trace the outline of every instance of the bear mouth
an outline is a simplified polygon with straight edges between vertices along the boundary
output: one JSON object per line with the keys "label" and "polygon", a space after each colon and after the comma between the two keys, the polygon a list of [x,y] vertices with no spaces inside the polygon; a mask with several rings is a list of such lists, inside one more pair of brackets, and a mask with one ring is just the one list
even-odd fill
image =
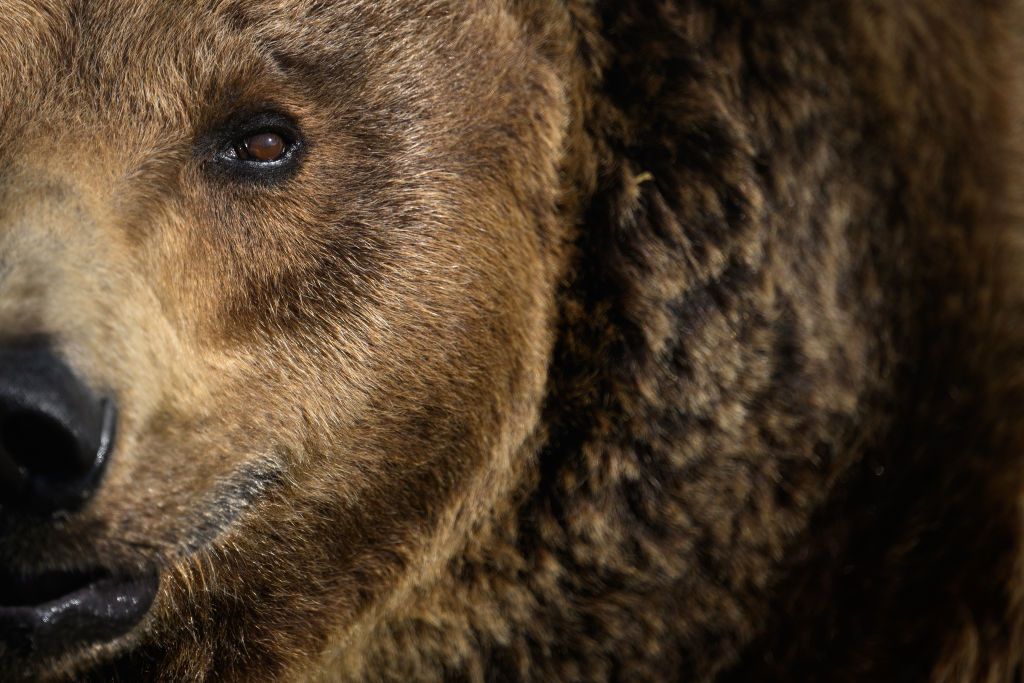
{"label": "bear mouth", "polygon": [[110,640],[126,634],[145,616],[154,600],[158,585],[158,575],[154,572],[125,576],[102,570],[87,571],[47,572],[32,574],[0,574],[0,643],[10,649],[26,651],[36,654],[56,654],[72,648]]}

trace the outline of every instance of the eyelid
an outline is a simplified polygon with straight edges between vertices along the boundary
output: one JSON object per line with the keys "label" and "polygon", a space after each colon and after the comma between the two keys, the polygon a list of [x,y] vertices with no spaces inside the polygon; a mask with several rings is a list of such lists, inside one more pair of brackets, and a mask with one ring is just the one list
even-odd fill
{"label": "eyelid", "polygon": [[289,145],[297,143],[301,139],[296,125],[287,118],[278,114],[262,112],[235,122],[224,127],[224,131],[230,138],[231,142],[239,142],[260,133],[269,132],[279,135]]}

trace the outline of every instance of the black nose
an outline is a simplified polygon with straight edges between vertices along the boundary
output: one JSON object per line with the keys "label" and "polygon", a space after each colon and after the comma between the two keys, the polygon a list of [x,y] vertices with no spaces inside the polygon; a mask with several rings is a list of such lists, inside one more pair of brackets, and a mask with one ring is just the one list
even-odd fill
{"label": "black nose", "polygon": [[99,398],[51,351],[44,347],[0,348],[0,508],[23,509],[42,513],[73,509],[86,501],[96,487],[113,444],[117,411],[113,402]]}

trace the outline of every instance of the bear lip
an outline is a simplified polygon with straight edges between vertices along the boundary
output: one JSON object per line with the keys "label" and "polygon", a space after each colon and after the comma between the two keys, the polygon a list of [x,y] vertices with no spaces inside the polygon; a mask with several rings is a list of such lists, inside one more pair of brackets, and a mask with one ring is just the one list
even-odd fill
{"label": "bear lip", "polygon": [[158,577],[155,572],[120,577],[104,571],[87,572],[58,572],[0,577],[0,643],[16,650],[26,650],[38,654],[56,654],[76,646],[111,640],[130,631],[148,612],[157,592]]}

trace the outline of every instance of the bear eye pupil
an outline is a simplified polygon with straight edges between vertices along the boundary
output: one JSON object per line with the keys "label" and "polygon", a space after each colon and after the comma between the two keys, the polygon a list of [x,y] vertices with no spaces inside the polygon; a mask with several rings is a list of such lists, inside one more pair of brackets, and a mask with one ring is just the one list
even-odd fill
{"label": "bear eye pupil", "polygon": [[253,160],[266,163],[280,160],[286,152],[287,144],[280,134],[264,131],[249,136],[242,140],[241,144],[237,146],[236,150],[240,158]]}

